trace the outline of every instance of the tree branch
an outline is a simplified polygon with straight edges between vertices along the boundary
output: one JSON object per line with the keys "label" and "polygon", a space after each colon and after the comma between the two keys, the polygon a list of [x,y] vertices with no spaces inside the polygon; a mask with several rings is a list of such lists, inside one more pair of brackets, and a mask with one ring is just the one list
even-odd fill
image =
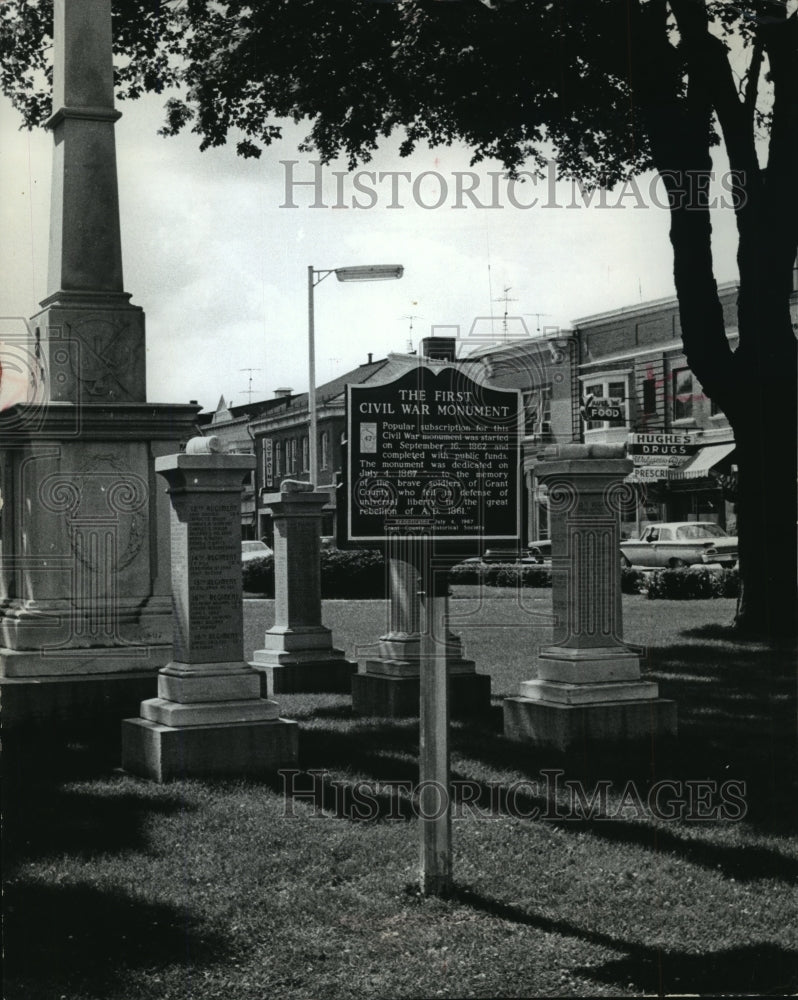
{"label": "tree branch", "polygon": [[712,105],[703,77],[690,75],[687,96],[682,93],[683,60],[668,40],[665,4],[651,4],[643,8],[636,4],[636,15],[631,23],[636,34],[634,45],[633,82],[645,115],[654,161],[669,197],[671,220],[670,236],[674,254],[674,281],[679,301],[683,343],[688,363],[708,396],[731,418],[740,395],[736,390],[736,365],[726,335],[722,308],[718,296],[712,259],[709,187],[712,168],[710,149]]}
{"label": "tree branch", "polygon": [[759,89],[759,80],[761,73],[764,56],[764,44],[758,31],[754,39],[751,60],[745,85],[743,102],[747,112],[748,126],[753,134],[755,124],[755,112]]}

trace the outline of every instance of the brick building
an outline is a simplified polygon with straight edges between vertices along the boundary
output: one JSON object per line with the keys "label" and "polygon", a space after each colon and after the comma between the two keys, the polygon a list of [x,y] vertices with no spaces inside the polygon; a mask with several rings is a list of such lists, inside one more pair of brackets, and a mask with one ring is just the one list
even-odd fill
{"label": "brick building", "polygon": [[[636,511],[627,512],[625,531],[638,530],[644,521],[702,520],[715,522],[732,531],[736,530],[732,485],[735,473],[733,433],[726,418],[704,394],[700,384],[689,369],[683,352],[677,300],[675,296],[580,319],[574,325],[580,351],[577,379],[582,403],[595,398],[620,402],[620,413],[611,419],[595,419],[595,412],[583,409],[583,441],[624,443],[636,467],[629,479],[639,485],[641,500]],[[736,347],[736,282],[720,286],[719,293],[731,348]]]}

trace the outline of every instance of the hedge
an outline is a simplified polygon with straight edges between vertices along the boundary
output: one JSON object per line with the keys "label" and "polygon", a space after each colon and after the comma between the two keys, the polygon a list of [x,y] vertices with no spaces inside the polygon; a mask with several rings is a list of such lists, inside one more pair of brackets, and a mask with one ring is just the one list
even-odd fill
{"label": "hedge", "polygon": [[455,566],[449,572],[449,584],[473,584],[482,583],[488,586],[505,587],[516,587],[520,584],[529,587],[551,587],[551,567],[538,564],[522,565],[498,563],[464,562]]}
{"label": "hedge", "polygon": [[627,594],[638,594],[645,591],[647,584],[647,574],[639,570],[624,566],[621,570],[621,592]]}
{"label": "hedge", "polygon": [[[621,574],[621,591],[627,594],[646,593],[649,599],[691,599],[737,597],[739,592],[739,576],[737,570],[711,570],[702,566],[649,572],[623,567]],[[387,597],[387,583],[385,563],[382,554],[375,550],[343,550],[331,549],[321,551],[321,590],[323,598],[362,598],[381,599]],[[533,588],[551,588],[551,567],[543,565],[489,564],[476,562],[456,564],[449,572],[449,584],[483,584],[494,587],[516,587],[520,585]],[[243,563],[243,591],[269,597],[274,597],[274,577],[273,556],[268,556]]]}
{"label": "hedge", "polygon": [[[358,550],[346,551],[332,549],[320,551],[321,578],[321,593],[323,598],[383,598],[387,596],[386,570],[382,553],[372,550]],[[265,597],[274,597],[274,569],[273,556],[268,556],[248,561],[242,565],[243,587],[245,592],[258,594]]]}
{"label": "hedge", "polygon": [[[383,598],[387,596],[386,568],[382,554],[375,550],[343,550],[331,549],[321,551],[321,590],[323,598]],[[527,587],[551,587],[551,568],[543,565],[524,565],[520,567],[513,564],[460,563],[449,571],[449,584],[476,584],[481,582],[489,586],[504,587],[516,587],[520,584]],[[273,555],[244,562],[242,569],[244,591],[266,597],[274,597],[274,574]]]}
{"label": "hedge", "polygon": [[647,588],[648,599],[669,599],[673,600],[730,597],[737,597],[739,593],[739,573],[735,570],[711,570],[703,566],[659,571],[651,574]]}

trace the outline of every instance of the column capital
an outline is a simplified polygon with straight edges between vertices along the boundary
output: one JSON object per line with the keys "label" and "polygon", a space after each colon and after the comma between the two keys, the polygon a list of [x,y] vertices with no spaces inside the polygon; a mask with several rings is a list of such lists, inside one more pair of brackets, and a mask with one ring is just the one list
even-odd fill
{"label": "column capital", "polygon": [[254,455],[211,454],[176,454],[158,457],[155,461],[155,471],[167,480],[169,494],[186,493],[225,492],[240,493],[242,483],[245,476],[255,468],[256,460]]}
{"label": "column capital", "polygon": [[321,509],[330,502],[330,497],[328,492],[314,490],[311,483],[297,480],[284,480],[278,492],[266,493],[262,495],[263,504],[272,513],[273,517],[295,516],[302,517],[321,515]]}

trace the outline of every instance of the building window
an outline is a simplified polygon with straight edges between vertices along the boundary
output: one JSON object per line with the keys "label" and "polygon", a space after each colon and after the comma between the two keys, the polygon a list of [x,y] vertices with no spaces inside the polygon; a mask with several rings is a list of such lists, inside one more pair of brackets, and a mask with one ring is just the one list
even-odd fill
{"label": "building window", "polygon": [[302,471],[306,473],[309,469],[309,440],[308,436],[302,437]]}
{"label": "building window", "polygon": [[329,435],[327,431],[321,433],[320,445],[321,443],[320,468],[324,470],[328,469],[329,459]]}
{"label": "building window", "polygon": [[694,394],[692,373],[687,367],[672,371],[672,415],[674,421],[693,418],[693,404]]}
{"label": "building window", "polygon": [[290,462],[289,471],[294,474],[297,470],[297,441],[294,437],[290,442]]}
{"label": "building window", "polygon": [[283,462],[283,448],[281,442],[277,442],[274,451],[274,476],[278,482],[283,474],[284,465]]}
{"label": "building window", "polygon": [[534,389],[523,391],[524,417],[524,431],[527,436],[540,436],[552,433],[551,414],[551,395],[552,389],[551,385],[545,385]]}
{"label": "building window", "polygon": [[643,395],[643,413],[646,417],[655,415],[657,411],[656,400],[656,380],[652,377],[646,378],[642,385]]}
{"label": "building window", "polygon": [[599,400],[605,400],[609,403],[620,406],[623,415],[620,419],[606,420],[588,420],[585,424],[585,430],[598,430],[627,425],[628,418],[627,382],[623,380],[592,382],[584,386],[584,395],[586,399]]}

